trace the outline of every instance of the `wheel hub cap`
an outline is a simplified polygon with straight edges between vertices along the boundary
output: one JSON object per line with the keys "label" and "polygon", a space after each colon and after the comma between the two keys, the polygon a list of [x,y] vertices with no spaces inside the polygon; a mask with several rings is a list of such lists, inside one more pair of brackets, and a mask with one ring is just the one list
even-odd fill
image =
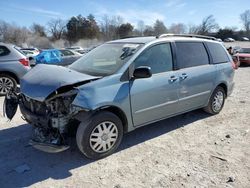
{"label": "wheel hub cap", "polygon": [[215,94],[212,106],[214,111],[217,112],[221,110],[223,104],[224,96],[222,92],[220,91],[219,91]]}
{"label": "wheel hub cap", "polygon": [[89,142],[90,144],[91,149],[98,153],[103,153],[111,149],[115,144],[117,140],[118,136],[118,131],[117,127],[114,123],[109,121],[105,121],[97,125],[93,130],[90,136]]}

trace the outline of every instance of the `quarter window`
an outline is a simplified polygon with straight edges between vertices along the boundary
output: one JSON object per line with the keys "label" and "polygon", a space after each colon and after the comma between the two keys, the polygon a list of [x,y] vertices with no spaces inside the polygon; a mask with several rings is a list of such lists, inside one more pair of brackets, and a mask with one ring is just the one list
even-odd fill
{"label": "quarter window", "polygon": [[169,71],[171,71],[173,68],[172,56],[170,44],[169,43],[165,43],[163,44],[159,44],[149,48],[144,51],[135,61],[135,68],[142,66],[146,66],[150,67],[153,74]]}
{"label": "quarter window", "polygon": [[10,53],[9,49],[4,46],[0,46],[0,56],[4,56],[9,54]]}
{"label": "quarter window", "polygon": [[176,42],[177,54],[177,65],[179,69],[184,68],[192,67],[197,66],[209,64],[209,60],[208,55],[203,43],[199,42]]}
{"label": "quarter window", "polygon": [[211,54],[214,65],[215,64],[228,62],[229,60],[229,58],[226,51],[220,44],[208,42],[207,44],[209,51]]}

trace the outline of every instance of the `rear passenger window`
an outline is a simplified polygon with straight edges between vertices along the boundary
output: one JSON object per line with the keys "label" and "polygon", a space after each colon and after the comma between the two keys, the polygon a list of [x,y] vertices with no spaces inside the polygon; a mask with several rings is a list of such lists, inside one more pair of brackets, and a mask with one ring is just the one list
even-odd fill
{"label": "rear passenger window", "polygon": [[9,54],[10,52],[10,50],[4,46],[0,46],[0,56],[4,56]]}
{"label": "rear passenger window", "polygon": [[215,64],[228,62],[229,60],[229,58],[225,50],[220,44],[208,42],[207,44],[209,51],[211,54],[214,65]]}
{"label": "rear passenger window", "polygon": [[153,74],[169,71],[170,71],[173,69],[172,56],[171,48],[169,43],[165,43],[163,44],[159,44],[149,48],[150,49],[147,49],[143,52],[139,56],[134,62],[135,64],[135,68],[142,66],[146,66],[151,67],[151,70]]}
{"label": "rear passenger window", "polygon": [[203,43],[197,42],[176,42],[177,54],[177,65],[179,69],[184,68],[192,67],[197,66],[209,64],[209,60],[208,55]]}

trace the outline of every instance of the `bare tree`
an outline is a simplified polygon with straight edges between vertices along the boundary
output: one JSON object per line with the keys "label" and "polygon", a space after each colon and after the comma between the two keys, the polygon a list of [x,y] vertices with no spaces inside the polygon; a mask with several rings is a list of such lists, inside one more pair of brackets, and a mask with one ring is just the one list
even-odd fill
{"label": "bare tree", "polygon": [[30,28],[30,29],[33,33],[42,37],[46,37],[45,27],[39,24],[35,23],[33,23],[31,27]]}
{"label": "bare tree", "polygon": [[207,34],[210,32],[212,32],[214,30],[218,29],[219,27],[215,20],[216,19],[212,16],[214,15],[210,15],[206,17],[202,20],[201,26],[200,24],[198,34],[206,35]]}
{"label": "bare tree", "polygon": [[170,34],[171,33],[178,34],[182,34],[186,33],[186,26],[182,23],[178,23],[176,24],[172,24],[169,29]]}
{"label": "bare tree", "polygon": [[145,25],[143,21],[141,20],[139,20],[137,24],[137,29],[139,32],[140,36],[143,36],[143,33],[145,29]]}
{"label": "bare tree", "polygon": [[144,36],[153,36],[154,34],[154,28],[152,26],[146,25],[143,33]]}
{"label": "bare tree", "polygon": [[105,15],[104,15],[102,19],[100,29],[101,27],[101,31],[103,34],[104,40],[110,40],[118,38],[119,36],[117,31],[119,27],[123,24],[123,18],[119,16],[114,16],[110,18],[109,16]]}
{"label": "bare tree", "polygon": [[188,33],[191,34],[198,34],[199,30],[199,26],[193,24],[189,24],[188,27]]}
{"label": "bare tree", "polygon": [[10,24],[3,21],[0,21],[0,33],[1,39],[2,41],[7,43],[11,43],[22,46],[26,41],[30,32],[26,27],[21,27],[17,26],[14,24]]}
{"label": "bare tree", "polygon": [[244,28],[248,34],[250,31],[250,10],[246,10],[245,12],[240,15],[240,18],[244,26]]}
{"label": "bare tree", "polygon": [[66,27],[65,22],[61,19],[52,19],[52,20],[48,22],[47,27],[48,25],[48,31],[52,36],[52,40],[60,40],[62,38],[63,32],[64,32]]}

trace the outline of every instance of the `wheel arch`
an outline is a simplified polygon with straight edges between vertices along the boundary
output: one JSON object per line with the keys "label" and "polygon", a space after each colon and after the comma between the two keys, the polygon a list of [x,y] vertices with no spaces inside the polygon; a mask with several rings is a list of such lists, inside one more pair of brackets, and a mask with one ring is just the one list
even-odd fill
{"label": "wheel arch", "polygon": [[18,85],[20,82],[16,74],[12,72],[6,71],[0,71],[0,74],[3,74],[8,75],[14,78]]}
{"label": "wheel arch", "polygon": [[115,115],[119,117],[122,122],[123,127],[124,129],[124,133],[128,132],[128,121],[126,116],[122,109],[118,108],[120,107],[114,106],[110,106],[111,105],[107,106],[104,106],[100,107],[94,111],[108,111],[115,114]]}
{"label": "wheel arch", "polygon": [[217,85],[216,88],[218,87],[222,87],[224,90],[227,98],[227,96],[228,89],[226,83],[221,83]]}

